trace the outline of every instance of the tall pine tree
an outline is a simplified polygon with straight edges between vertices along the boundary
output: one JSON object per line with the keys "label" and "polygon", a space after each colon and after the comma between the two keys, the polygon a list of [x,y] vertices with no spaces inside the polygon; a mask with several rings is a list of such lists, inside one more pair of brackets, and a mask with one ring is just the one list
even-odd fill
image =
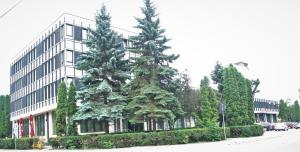
{"label": "tall pine tree", "polygon": [[217,97],[215,93],[211,87],[210,88],[210,83],[208,77],[205,76],[201,81],[200,88],[200,99],[201,101],[200,110],[201,108],[199,118],[201,119],[197,122],[197,126],[202,127],[216,127],[218,119],[218,114],[219,116],[218,109],[218,102]]}
{"label": "tall pine tree", "polygon": [[73,117],[75,121],[87,120],[88,119],[101,120],[105,122],[105,129],[106,133],[109,133],[109,121],[114,119],[123,118],[123,110],[126,104],[126,97],[122,95],[122,87],[129,78],[129,72],[128,60],[124,60],[125,52],[121,36],[119,35],[111,29],[111,18],[107,11],[106,7],[103,5],[101,9],[97,14],[95,18],[96,22],[96,30],[90,29],[89,37],[86,44],[89,49],[89,51],[82,55],[76,65],[76,69],[84,71],[84,74],[80,81],[82,86],[77,93],[78,95],[78,99],[81,100],[82,104],[79,109]]}
{"label": "tall pine tree", "polygon": [[56,129],[56,133],[58,136],[62,136],[67,135],[66,124],[67,106],[67,90],[66,85],[64,81],[63,80],[59,87],[58,94],[58,99],[57,106],[55,114],[56,114],[56,119],[55,123]]}
{"label": "tall pine tree", "polygon": [[173,83],[173,78],[176,73],[175,69],[170,67],[170,64],[179,57],[173,54],[168,55],[164,52],[171,47],[165,45],[169,41],[164,34],[165,30],[160,27],[160,21],[156,12],[156,8],[150,0],[144,0],[144,7],[141,9],[144,17],[136,18],[138,25],[135,27],[140,30],[139,35],[132,37],[135,46],[131,49],[131,53],[135,54],[136,56],[132,58],[133,62],[133,68],[132,70],[134,77],[130,84],[129,94],[132,98],[128,106],[129,111],[131,112],[130,119],[132,123],[142,123],[146,119],[148,126],[148,130],[155,130],[155,122],[160,119],[164,119],[168,120],[171,130],[177,117],[182,114],[181,106],[172,92],[170,92],[169,84]]}

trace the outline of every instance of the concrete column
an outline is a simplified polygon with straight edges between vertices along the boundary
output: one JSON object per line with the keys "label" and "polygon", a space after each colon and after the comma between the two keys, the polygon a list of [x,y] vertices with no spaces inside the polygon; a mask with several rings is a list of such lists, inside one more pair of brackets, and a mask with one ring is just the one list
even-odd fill
{"label": "concrete column", "polygon": [[266,114],[262,114],[264,115],[264,122],[267,122],[267,115]]}
{"label": "concrete column", "polygon": [[54,124],[52,122],[53,117],[51,116],[53,116],[53,112],[49,112],[48,120],[49,118],[48,122],[49,120],[49,137],[52,137],[53,135],[53,126]]}
{"label": "concrete column", "polygon": [[109,132],[111,133],[115,132],[115,128],[114,124],[115,126],[114,122],[110,121],[109,124]]}
{"label": "concrete column", "polygon": [[275,122],[274,121],[273,114],[270,114],[271,123]]}
{"label": "concrete column", "polygon": [[147,121],[144,121],[144,131],[148,131],[148,128]]}
{"label": "concrete column", "polygon": [[120,131],[123,132],[123,119],[119,119],[120,123]]}
{"label": "concrete column", "polygon": [[45,143],[48,143],[48,138],[46,137],[49,137],[49,130],[48,125],[49,119],[48,121],[49,118],[47,114],[48,113],[47,111],[44,115],[44,125],[45,131],[44,129],[45,133],[44,131],[45,141]]}

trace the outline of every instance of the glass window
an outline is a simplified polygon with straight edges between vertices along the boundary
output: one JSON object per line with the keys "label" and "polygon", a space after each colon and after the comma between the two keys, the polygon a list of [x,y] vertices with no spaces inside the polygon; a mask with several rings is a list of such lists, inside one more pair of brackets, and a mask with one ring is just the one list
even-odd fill
{"label": "glass window", "polygon": [[73,36],[73,26],[68,24],[67,23],[66,30],[66,35],[69,36]]}
{"label": "glass window", "polygon": [[67,62],[71,62],[72,64],[73,60],[73,51],[71,50],[67,50],[67,55],[66,53],[67,57],[66,55],[67,60],[66,58]]}
{"label": "glass window", "polygon": [[39,136],[44,136],[45,134],[45,128],[44,124],[45,126],[44,121],[44,115],[39,115],[35,117],[35,121],[36,135]]}
{"label": "glass window", "polygon": [[82,31],[82,40],[86,40],[87,38],[87,31],[88,30],[84,29]]}
{"label": "glass window", "polygon": [[82,39],[82,28],[77,26],[74,26],[74,40],[81,41]]}

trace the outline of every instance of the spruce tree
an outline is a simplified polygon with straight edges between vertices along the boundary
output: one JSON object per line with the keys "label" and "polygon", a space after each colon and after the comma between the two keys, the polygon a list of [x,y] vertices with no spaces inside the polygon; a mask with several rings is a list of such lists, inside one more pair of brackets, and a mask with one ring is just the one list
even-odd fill
{"label": "spruce tree", "polygon": [[168,120],[169,126],[172,130],[176,117],[181,116],[183,112],[178,101],[172,92],[170,92],[170,86],[173,82],[176,71],[174,68],[170,67],[170,64],[180,56],[174,54],[168,55],[164,52],[171,47],[165,44],[170,40],[164,35],[165,29],[160,28],[160,21],[156,12],[156,8],[150,0],[144,0],[144,7],[141,9],[144,17],[136,18],[138,25],[135,27],[140,30],[138,35],[132,37],[134,47],[129,51],[136,56],[132,57],[133,63],[132,71],[134,76],[129,85],[130,86],[129,93],[132,98],[128,106],[128,110],[131,112],[130,119],[131,123],[143,123],[145,118],[148,125],[148,130],[155,130],[155,121],[159,119]]}
{"label": "spruce tree", "polygon": [[211,78],[213,81],[213,83],[218,85],[218,90],[221,94],[223,91],[223,83],[224,77],[223,75],[224,69],[220,62],[217,62],[214,68],[214,69],[211,74]]}
{"label": "spruce tree", "polygon": [[105,121],[105,129],[106,133],[109,133],[109,121],[124,117],[123,112],[127,99],[122,93],[122,87],[129,78],[129,72],[128,60],[124,59],[125,51],[123,47],[123,41],[121,36],[111,29],[111,18],[105,6],[103,5],[100,11],[97,13],[95,18],[96,22],[96,29],[89,29],[90,33],[86,44],[89,49],[86,53],[82,54],[76,66],[77,69],[84,71],[84,74],[80,81],[82,87],[77,92],[78,98],[82,104],[74,116],[74,121],[80,121],[90,119]]}
{"label": "spruce tree", "polygon": [[205,76],[201,81],[200,88],[200,99],[201,101],[200,110],[201,108],[199,118],[201,119],[197,122],[197,126],[200,127],[216,127],[218,119],[219,114],[218,111],[218,103],[216,95],[212,88],[210,87],[210,83],[208,77]]}
{"label": "spruce tree", "polygon": [[66,123],[67,105],[67,90],[66,85],[64,81],[62,81],[59,88],[58,92],[58,96],[56,112],[55,111],[56,116],[56,120],[55,124],[56,128],[56,132],[57,136],[62,136],[66,135]]}
{"label": "spruce tree", "polygon": [[67,114],[68,120],[67,127],[68,125],[67,130],[67,134],[68,136],[72,136],[77,135],[77,129],[76,124],[73,120],[73,115],[77,112],[76,99],[75,100],[76,92],[76,88],[74,84],[75,83],[71,83],[68,91],[67,108]]}

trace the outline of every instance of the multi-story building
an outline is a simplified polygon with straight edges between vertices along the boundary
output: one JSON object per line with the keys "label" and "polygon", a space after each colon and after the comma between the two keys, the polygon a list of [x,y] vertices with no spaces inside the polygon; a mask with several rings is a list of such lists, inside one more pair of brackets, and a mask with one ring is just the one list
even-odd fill
{"label": "multi-story building", "polygon": [[[13,132],[18,138],[21,134],[24,136],[29,136],[34,131],[34,136],[41,136],[50,137],[55,135],[55,111],[57,104],[57,94],[60,83],[64,81],[69,85],[72,81],[78,86],[78,80],[82,75],[82,71],[75,70],[74,65],[77,61],[79,55],[88,50],[83,41],[87,39],[88,27],[94,27],[95,21],[65,13],[57,19],[44,31],[35,39],[24,48],[12,61],[10,71],[10,86],[11,108],[11,120],[13,123]],[[94,130],[101,131],[101,127],[95,124],[96,122],[92,121],[90,122],[86,122],[87,126],[81,128],[80,132],[87,132],[90,128],[94,128]],[[114,30],[126,36],[130,34],[128,31],[119,29],[114,27]],[[128,44],[127,39],[124,37],[124,48]],[[111,129],[114,130],[113,126]]]}
{"label": "multi-story building", "polygon": [[257,123],[264,122],[268,122],[270,123],[277,122],[277,120],[279,112],[279,106],[278,101],[276,101],[264,99],[255,98],[254,103],[255,107],[254,111],[256,120]]}

